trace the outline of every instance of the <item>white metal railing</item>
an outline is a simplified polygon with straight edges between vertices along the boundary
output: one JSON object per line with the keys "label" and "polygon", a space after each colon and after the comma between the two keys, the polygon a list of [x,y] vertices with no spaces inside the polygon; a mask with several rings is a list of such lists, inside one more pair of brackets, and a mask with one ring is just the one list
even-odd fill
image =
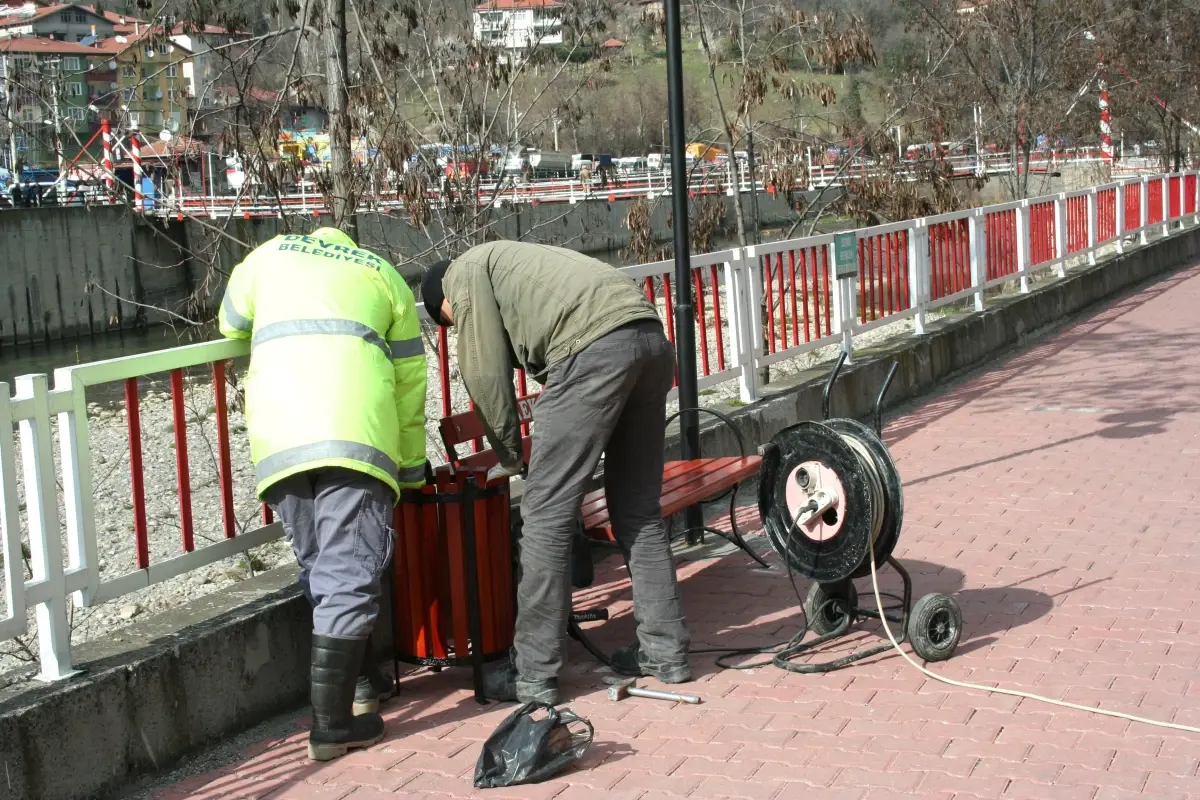
{"label": "white metal railing", "polygon": [[[247,343],[221,340],[55,370],[53,389],[44,373],[19,377],[14,391],[0,383],[0,429],[17,429],[19,447],[14,449],[12,436],[0,436],[0,551],[4,557],[6,614],[0,620],[0,641],[27,634],[29,609],[36,621],[41,679],[54,680],[73,674],[67,601],[85,609],[279,538],[282,530],[264,513],[264,525],[240,534],[233,520],[234,490],[230,464],[230,435],[225,383],[228,361],[249,354]],[[702,390],[734,382],[742,403],[760,398],[757,371],[824,347],[838,346],[852,356],[856,338],[877,328],[910,321],[916,336],[925,332],[925,314],[946,305],[968,303],[975,312],[985,308],[985,290],[1010,282],[1025,293],[1036,274],[1064,275],[1068,261],[1094,263],[1101,247],[1120,252],[1200,221],[1200,184],[1195,171],[1120,181],[1083,190],[874,227],[696,255],[691,260],[697,318],[698,376]],[[129,571],[103,578],[98,560],[92,448],[89,442],[88,390],[98,384],[124,383],[136,557]],[[145,499],[142,493],[138,379],[164,373],[170,377],[182,554],[151,564],[145,540]],[[193,534],[183,370],[211,367],[221,514],[208,528],[225,537],[198,548]],[[658,305],[672,340],[673,260],[624,268]],[[442,346],[438,358],[442,381],[430,381],[430,396],[440,397],[442,413],[465,409],[444,393],[450,382],[448,347]],[[31,577],[23,576],[22,540],[28,541]],[[56,425],[60,459],[56,468],[52,435]],[[21,486],[26,497],[23,510],[17,498]],[[60,530],[60,503],[66,531]]]}

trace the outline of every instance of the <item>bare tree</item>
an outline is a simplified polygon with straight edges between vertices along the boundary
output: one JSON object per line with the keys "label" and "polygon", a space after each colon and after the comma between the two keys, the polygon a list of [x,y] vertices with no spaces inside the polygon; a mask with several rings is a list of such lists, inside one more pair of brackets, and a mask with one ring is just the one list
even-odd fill
{"label": "bare tree", "polygon": [[[938,52],[949,53],[936,72],[936,80],[926,81],[912,111],[924,120],[920,130],[935,141],[967,141],[973,137],[975,124],[973,106],[980,105],[985,122],[983,136],[1010,148],[1019,169],[1004,178],[1014,199],[1028,196],[1031,158],[1039,135],[1051,137],[1060,133],[1075,94],[1095,73],[1095,57],[1085,34],[1098,22],[1087,2],[1063,3],[1052,0],[1005,0],[962,8],[952,0],[912,0],[910,24],[921,33],[928,59]],[[896,78],[900,83],[913,80],[907,71]]]}
{"label": "bare tree", "polygon": [[1113,7],[1102,24],[1095,27],[1094,44],[1110,84],[1114,120],[1119,130],[1139,140],[1157,140],[1163,169],[1178,169],[1184,166],[1191,142],[1197,138],[1200,116],[1200,68],[1194,56],[1200,46],[1200,5],[1190,0],[1133,0]]}

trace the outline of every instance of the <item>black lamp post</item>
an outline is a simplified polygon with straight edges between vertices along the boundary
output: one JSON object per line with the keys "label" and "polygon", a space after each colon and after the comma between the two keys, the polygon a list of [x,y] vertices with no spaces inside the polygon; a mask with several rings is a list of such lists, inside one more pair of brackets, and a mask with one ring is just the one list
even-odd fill
{"label": "black lamp post", "polygon": [[[697,379],[694,311],[692,299],[688,207],[688,183],[684,118],[680,0],[664,0],[667,45],[669,146],[671,157],[671,176],[675,265],[675,325],[678,362],[678,399],[680,409],[694,409],[699,407]],[[693,413],[680,416],[682,456],[685,460],[700,458],[699,415]],[[702,518],[699,507],[692,507],[686,511],[686,525],[690,532],[689,539],[694,544]]]}

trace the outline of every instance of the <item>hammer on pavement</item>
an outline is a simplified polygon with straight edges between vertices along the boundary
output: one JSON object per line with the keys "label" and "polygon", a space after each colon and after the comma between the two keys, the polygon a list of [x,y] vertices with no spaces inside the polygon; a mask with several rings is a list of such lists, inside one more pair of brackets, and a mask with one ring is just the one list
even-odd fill
{"label": "hammer on pavement", "polygon": [[624,679],[626,680],[611,681],[608,690],[608,696],[611,701],[619,701],[629,696],[640,697],[693,704],[701,703],[699,696],[642,688],[636,687],[636,678]]}

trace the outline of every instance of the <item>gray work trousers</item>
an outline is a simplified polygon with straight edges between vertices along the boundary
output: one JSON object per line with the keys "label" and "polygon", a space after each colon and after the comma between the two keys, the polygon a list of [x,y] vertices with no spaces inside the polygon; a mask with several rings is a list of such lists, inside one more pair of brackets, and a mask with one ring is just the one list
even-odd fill
{"label": "gray work trousers", "polygon": [[300,567],[299,583],[313,606],[313,631],[318,634],[346,637],[366,637],[372,632],[379,612],[380,579],[391,558],[394,544],[393,513],[394,491],[380,479],[352,470],[328,466],[292,475],[267,488],[266,499],[281,520]]}
{"label": "gray work trousers", "polygon": [[604,487],[614,532],[630,572],[638,637],[642,651],[656,660],[674,662],[686,660],[689,640],[660,502],[664,458],[665,406],[675,371],[675,352],[657,320],[643,320],[618,328],[550,369],[545,388],[535,406],[531,459],[521,507],[523,529],[519,547],[520,570],[513,659],[523,680],[555,679],[563,663],[570,602],[569,559],[583,497],[602,454],[605,458]]}

